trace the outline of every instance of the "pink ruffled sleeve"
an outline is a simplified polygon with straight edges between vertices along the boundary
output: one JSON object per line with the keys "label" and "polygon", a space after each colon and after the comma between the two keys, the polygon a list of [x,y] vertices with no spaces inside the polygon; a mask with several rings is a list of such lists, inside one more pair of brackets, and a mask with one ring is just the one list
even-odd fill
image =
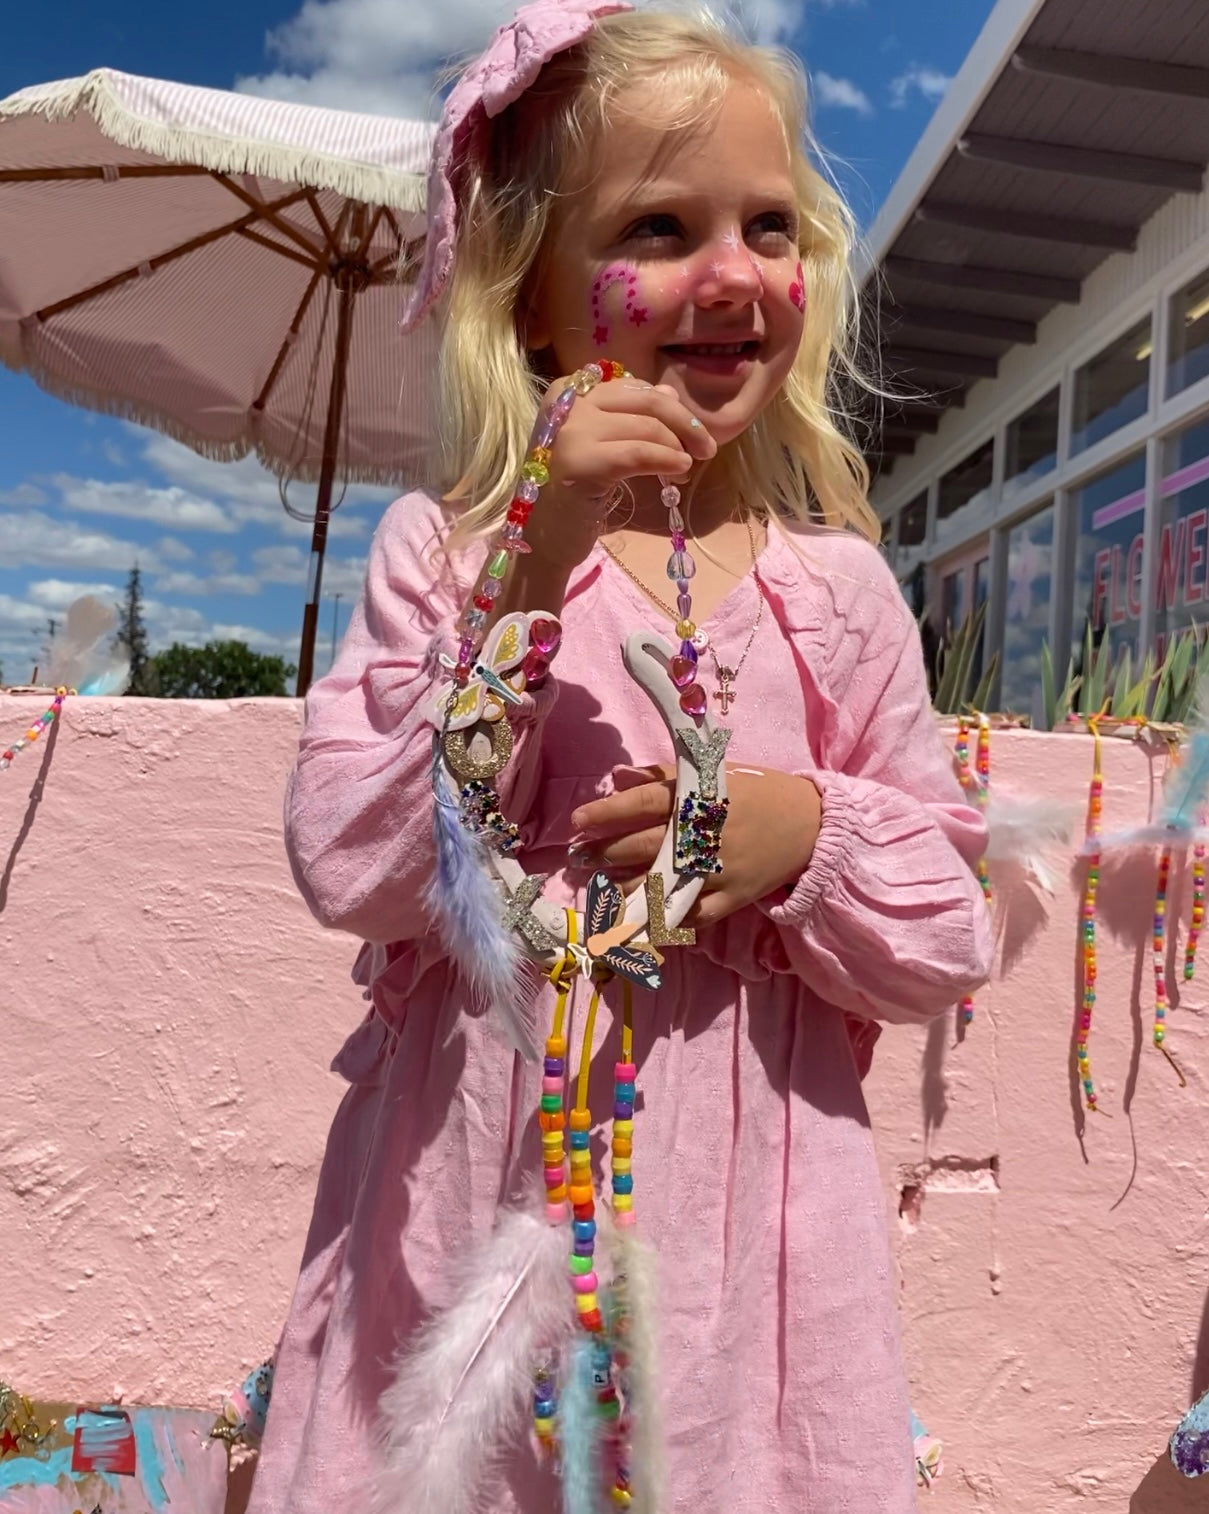
{"label": "pink ruffled sleeve", "polygon": [[823,765],[803,770],[822,795],[822,824],[810,865],[788,896],[759,906],[777,928],[774,940],[763,941],[772,971],[794,971],[825,999],[851,1014],[889,1022],[922,1022],[947,1010],[989,978],[993,951],[992,920],[973,870],[987,843],[981,814],[965,803],[932,711],[917,628],[890,574],[878,562],[880,582],[863,591],[876,602],[845,627],[839,667],[830,669],[837,700]]}
{"label": "pink ruffled sleeve", "polygon": [[[434,867],[431,773],[434,731],[428,712],[442,671],[437,654],[455,651],[453,626],[466,592],[439,554],[444,524],[439,506],[425,494],[412,494],[392,504],[381,521],[371,548],[364,590],[332,670],[309,691],[298,759],[288,785],[285,807],[286,844],[295,879],[311,911],[326,926],[350,932],[373,944],[420,939],[431,929],[422,898]],[[516,739],[513,759],[500,777],[500,792],[510,816],[523,824],[539,784],[540,727],[557,693],[553,679],[509,712]]]}

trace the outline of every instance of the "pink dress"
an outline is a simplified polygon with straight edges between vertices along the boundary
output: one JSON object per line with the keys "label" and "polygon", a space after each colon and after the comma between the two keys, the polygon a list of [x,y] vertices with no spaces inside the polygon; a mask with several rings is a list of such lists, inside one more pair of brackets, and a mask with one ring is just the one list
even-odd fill
{"label": "pink dress", "polygon": [[[707,625],[722,661],[737,661],[764,595],[764,615],[737,685],[728,758],[814,776],[823,794],[823,821],[812,863],[794,889],[700,933],[697,947],[668,950],[662,991],[636,997],[635,1210],[660,1259],[663,1391],[672,1514],[907,1514],[916,1507],[911,1439],[881,1184],[860,1084],[879,1021],[919,1022],[946,1011],[989,974],[990,918],[970,869],[985,839],[979,815],[963,803],[930,711],[914,623],[877,550],[849,534],[772,531],[756,573],[738,584]],[[390,507],[375,538],[364,593],[333,671],[313,688],[285,816],[297,882],[320,921],[367,941],[356,972],[372,1006],[334,1064],[350,1086],[331,1133],[299,1283],[279,1352],[275,1390],[249,1514],[355,1514],[373,1464],[376,1407],[396,1351],[443,1293],[444,1258],[490,1232],[499,1205],[541,1189],[536,1118],[540,1076],[463,1010],[465,995],[437,943],[420,898],[432,865],[430,767],[434,651],[448,644],[461,590],[438,580],[439,507],[419,493]],[[572,578],[555,681],[515,712],[516,750],[502,789],[507,812],[522,824],[529,871],[551,871],[547,897],[572,902],[562,873],[574,807],[609,790],[613,767],[670,760],[667,735],[651,704],[622,670],[620,642],[659,616],[599,548]],[[558,1494],[520,1437],[483,1514],[554,1514]],[[619,1031],[603,1005],[594,1059],[607,1096]]]}

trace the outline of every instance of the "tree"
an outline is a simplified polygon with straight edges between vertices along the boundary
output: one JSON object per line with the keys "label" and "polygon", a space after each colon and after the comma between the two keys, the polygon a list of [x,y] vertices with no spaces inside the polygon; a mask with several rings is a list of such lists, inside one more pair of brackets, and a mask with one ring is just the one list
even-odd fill
{"label": "tree", "polygon": [[248,697],[286,697],[286,682],[295,676],[297,669],[280,658],[256,653],[242,641],[210,641],[202,648],[192,648],[177,643],[152,658],[151,668],[158,694],[163,698],[228,699]]}
{"label": "tree", "polygon": [[125,598],[119,608],[119,624],[115,639],[130,660],[130,678],[126,693],[133,695],[152,695],[156,693],[146,630],[143,615],[143,601],[140,569],[136,563],[130,571]]}

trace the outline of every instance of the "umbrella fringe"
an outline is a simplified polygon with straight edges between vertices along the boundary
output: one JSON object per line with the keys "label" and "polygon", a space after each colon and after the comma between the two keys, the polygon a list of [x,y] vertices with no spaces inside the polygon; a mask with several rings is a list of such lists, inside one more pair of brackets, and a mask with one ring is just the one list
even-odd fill
{"label": "umbrella fringe", "polygon": [[0,118],[39,114],[51,121],[64,119],[84,109],[105,135],[118,145],[155,155],[167,162],[195,165],[220,173],[258,175],[285,183],[301,183],[317,189],[327,189],[368,204],[380,204],[408,212],[422,213],[427,203],[426,181],[424,175],[390,170],[310,150],[262,140],[244,140],[145,120],[132,113],[116,96],[106,70],[96,70],[83,78],[68,80],[39,91],[22,91],[0,102]]}
{"label": "umbrella fringe", "polygon": [[[212,461],[235,462],[253,453],[274,476],[298,483],[317,483],[320,469],[317,463],[293,464],[268,450],[253,436],[223,440],[208,437],[192,429],[173,416],[146,403],[122,397],[65,380],[35,358],[16,354],[0,345],[0,362],[11,371],[26,373],[41,389],[68,404],[154,429]],[[433,468],[419,469],[414,462],[395,466],[374,464],[340,466],[339,479],[354,484],[408,489],[433,484]]]}

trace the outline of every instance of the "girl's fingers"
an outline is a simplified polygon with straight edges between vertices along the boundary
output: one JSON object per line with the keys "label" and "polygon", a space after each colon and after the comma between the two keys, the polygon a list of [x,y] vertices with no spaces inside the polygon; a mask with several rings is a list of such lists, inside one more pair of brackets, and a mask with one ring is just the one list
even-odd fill
{"label": "girl's fingers", "polygon": [[608,870],[616,870],[623,873],[632,870],[648,871],[658,856],[664,838],[665,828],[659,827],[641,831],[617,838],[595,851],[601,865]]}
{"label": "girl's fingers", "polygon": [[668,387],[655,387],[636,380],[603,385],[594,392],[598,409],[603,413],[654,416],[674,433],[683,447],[696,459],[707,460],[717,453],[717,446],[707,428],[684,404],[675,391]]}
{"label": "girl's fingers", "polygon": [[665,828],[672,811],[676,786],[671,781],[645,783],[583,806],[572,814],[571,823],[582,843],[606,841],[657,827]]}

